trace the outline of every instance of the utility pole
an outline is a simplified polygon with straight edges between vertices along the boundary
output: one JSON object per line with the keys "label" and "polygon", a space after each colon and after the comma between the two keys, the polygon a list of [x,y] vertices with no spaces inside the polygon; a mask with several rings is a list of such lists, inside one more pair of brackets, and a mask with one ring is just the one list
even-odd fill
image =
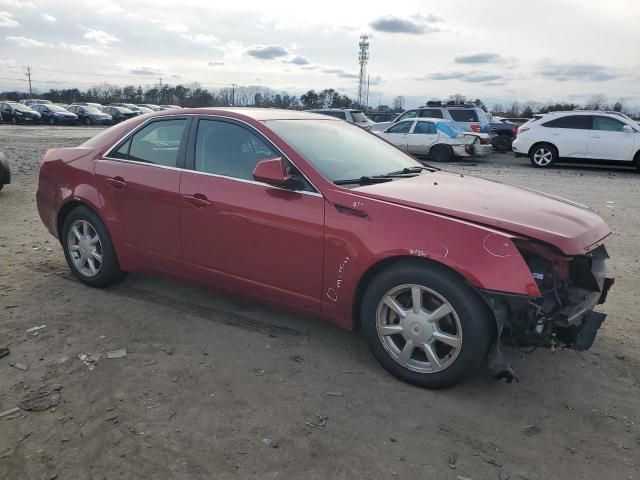
{"label": "utility pole", "polygon": [[160,77],[159,80],[159,86],[157,99],[157,103],[160,104],[162,103],[161,93],[162,89],[162,77]]}
{"label": "utility pole", "polygon": [[358,57],[360,69],[358,88],[358,104],[361,109],[363,107],[366,94],[366,87],[367,77],[366,68],[369,58],[369,37],[365,34],[360,35],[359,49],[359,53]]}
{"label": "utility pole", "polygon": [[368,109],[369,103],[369,96],[370,78],[368,74],[367,77],[367,81],[366,98],[366,109]]}
{"label": "utility pole", "polygon": [[29,93],[31,97],[32,95],[32,90],[31,73],[30,66],[28,66],[27,69],[27,71],[25,75],[28,77],[29,89]]}
{"label": "utility pole", "polygon": [[235,89],[237,85],[238,84],[233,83],[232,86],[232,97],[231,106],[234,106],[235,104]]}

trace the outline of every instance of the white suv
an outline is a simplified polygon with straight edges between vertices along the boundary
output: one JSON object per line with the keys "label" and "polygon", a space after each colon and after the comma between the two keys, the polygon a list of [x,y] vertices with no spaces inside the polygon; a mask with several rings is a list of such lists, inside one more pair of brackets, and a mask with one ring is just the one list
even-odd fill
{"label": "white suv", "polygon": [[633,162],[640,171],[640,126],[624,114],[593,111],[568,111],[550,113],[526,123],[520,127],[516,139],[513,143],[513,151],[520,156],[529,156],[533,166],[542,168],[550,166],[560,159],[588,159],[610,161]]}

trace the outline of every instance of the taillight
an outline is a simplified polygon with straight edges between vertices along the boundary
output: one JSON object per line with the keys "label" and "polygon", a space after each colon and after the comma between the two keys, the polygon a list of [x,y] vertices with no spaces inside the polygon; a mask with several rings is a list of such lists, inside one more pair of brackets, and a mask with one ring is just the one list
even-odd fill
{"label": "taillight", "polygon": [[514,125],[513,128],[513,132],[514,136],[516,136],[517,137],[519,129],[520,128],[516,125]]}
{"label": "taillight", "polygon": [[473,123],[471,125],[471,130],[474,132],[480,132],[480,128],[481,128],[479,124]]}
{"label": "taillight", "polygon": [[529,130],[531,129],[527,127],[520,127],[520,128],[516,130],[516,136]]}

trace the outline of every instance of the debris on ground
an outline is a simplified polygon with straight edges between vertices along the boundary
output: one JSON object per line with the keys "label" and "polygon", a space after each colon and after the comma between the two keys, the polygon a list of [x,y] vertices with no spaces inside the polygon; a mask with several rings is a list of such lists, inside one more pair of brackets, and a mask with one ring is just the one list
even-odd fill
{"label": "debris on ground", "polygon": [[328,391],[330,392],[325,392],[325,394],[324,395],[328,397],[343,397],[343,393],[342,392],[334,391]]}
{"label": "debris on ground", "polygon": [[107,353],[106,355],[108,359],[114,359],[123,357],[127,355],[127,350],[125,349],[118,349],[120,350],[116,350],[108,352]]}
{"label": "debris on ground", "polygon": [[494,459],[492,458],[481,456],[480,457],[481,459],[487,463],[493,465],[497,467],[502,467],[503,465]]}
{"label": "debris on ground", "polygon": [[10,353],[9,349],[5,347],[0,347],[0,358],[2,358],[6,356]]}
{"label": "debris on ground", "polygon": [[297,354],[290,356],[289,358],[293,361],[297,363],[300,363],[304,361],[303,357]]}
{"label": "debris on ground", "polygon": [[31,411],[44,411],[59,404],[61,397],[59,390],[55,390],[49,386],[44,385],[34,389],[30,390],[23,395],[22,400],[17,404],[22,410]]}
{"label": "debris on ground", "polygon": [[28,333],[34,333],[34,335],[38,335],[40,330],[42,330],[46,328],[46,325],[42,325],[38,326],[35,326],[30,328],[25,331]]}
{"label": "debris on ground", "polygon": [[448,464],[451,469],[455,469],[456,467],[457,458],[458,458],[456,453],[451,453],[449,457],[448,458]]}
{"label": "debris on ground", "polygon": [[16,363],[10,363],[10,367],[11,366],[20,370],[25,371],[28,369],[28,366],[18,362],[14,362]]}
{"label": "debris on ground", "polygon": [[20,411],[20,409],[19,407],[16,407],[0,412],[0,418],[7,416]]}
{"label": "debris on ground", "polygon": [[114,421],[114,424],[117,419],[118,419],[119,415],[118,413],[114,412],[106,415],[104,419],[106,421]]}
{"label": "debris on ground", "polygon": [[312,428],[317,428],[323,430],[326,426],[328,418],[328,417],[324,415],[316,414],[316,421],[314,422],[308,421],[304,424]]}
{"label": "debris on ground", "polygon": [[531,437],[541,432],[541,430],[538,426],[534,425],[527,425],[522,429],[522,433],[527,437]]}
{"label": "debris on ground", "polygon": [[101,355],[99,354],[93,354],[89,352],[90,353],[82,353],[78,355],[78,358],[87,366],[89,370],[93,370],[94,369],[97,362],[101,357]]}
{"label": "debris on ground", "polygon": [[267,438],[263,438],[262,441],[264,444],[269,446],[272,448],[278,448],[278,446],[279,446],[277,441]]}

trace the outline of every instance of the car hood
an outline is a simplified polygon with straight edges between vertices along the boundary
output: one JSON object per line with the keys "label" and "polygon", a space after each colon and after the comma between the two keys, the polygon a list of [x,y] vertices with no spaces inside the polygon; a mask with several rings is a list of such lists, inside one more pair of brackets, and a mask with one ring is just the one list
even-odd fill
{"label": "car hood", "polygon": [[510,186],[499,182],[447,172],[437,171],[432,173],[427,172],[415,177],[396,180],[389,182],[359,187],[353,190],[365,196],[465,220],[541,241],[553,245],[567,255],[579,255],[591,250],[612,232],[599,215],[587,207],[555,196],[520,187]]}

